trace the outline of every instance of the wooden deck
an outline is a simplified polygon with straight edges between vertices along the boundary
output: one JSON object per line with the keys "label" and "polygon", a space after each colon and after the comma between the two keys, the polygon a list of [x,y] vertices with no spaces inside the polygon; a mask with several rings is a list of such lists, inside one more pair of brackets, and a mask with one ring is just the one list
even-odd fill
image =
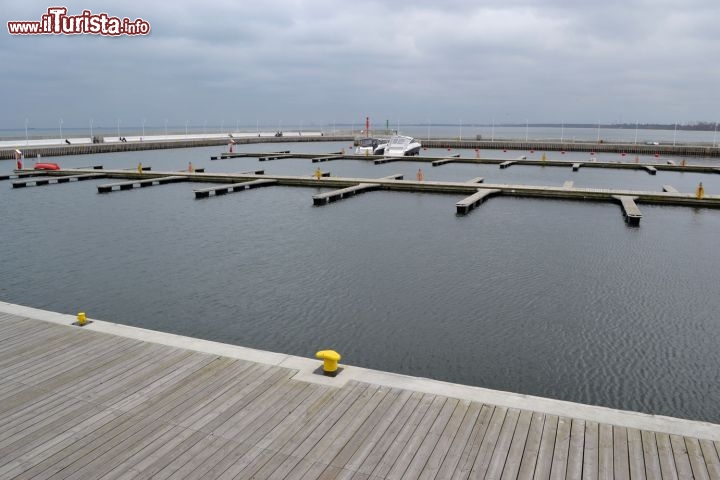
{"label": "wooden deck", "polygon": [[626,478],[653,479],[720,479],[720,427],[702,423],[713,434],[707,438],[640,429],[559,415],[353,380],[336,387],[330,383],[339,380],[318,376],[320,383],[292,379],[297,370],[154,343],[85,328],[60,325],[0,311],[0,479],[144,479],[148,478],[197,479],[267,478],[288,479],[467,479],[590,479]]}

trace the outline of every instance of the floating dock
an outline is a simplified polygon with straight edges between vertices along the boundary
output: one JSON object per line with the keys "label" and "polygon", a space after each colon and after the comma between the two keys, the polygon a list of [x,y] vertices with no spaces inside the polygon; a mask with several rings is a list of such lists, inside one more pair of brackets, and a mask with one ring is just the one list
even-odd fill
{"label": "floating dock", "polygon": [[625,195],[614,195],[613,197],[620,202],[623,210],[623,214],[627,223],[632,226],[639,226],[640,220],[642,218],[642,214],[635,202],[638,198],[636,197]]}
{"label": "floating dock", "polygon": [[500,190],[494,189],[479,189],[476,193],[460,201],[456,205],[456,210],[457,214],[464,215],[468,213],[482,203],[491,196],[500,193]]}
{"label": "floating dock", "polygon": [[[116,190],[129,190],[139,187],[189,181],[221,184],[220,188],[201,189],[199,195],[195,192],[195,198],[202,198],[220,189],[221,193],[244,189],[237,184],[262,179],[274,180],[272,185],[283,186],[333,188],[336,192],[328,192],[313,196],[313,205],[323,205],[362,191],[384,190],[450,194],[457,195],[475,195],[479,189],[498,190],[497,195],[517,197],[561,199],[583,201],[623,202],[619,197],[632,197],[634,202],[651,204],[709,208],[720,208],[720,195],[705,195],[699,199],[695,194],[664,191],[643,191],[612,189],[579,188],[566,182],[563,186],[539,186],[477,183],[483,179],[479,177],[463,182],[416,181],[402,180],[402,174],[380,178],[348,178],[338,177],[316,178],[312,175],[305,176],[259,175],[253,172],[241,173],[217,173],[189,172],[179,176],[174,172],[164,172],[142,173],[130,170],[103,170],[102,175],[109,178],[124,178],[132,180],[96,186],[100,194]],[[70,175],[101,174],[91,169],[67,169],[69,170],[46,171],[47,177],[62,177]],[[627,223],[638,224],[640,216],[636,205],[629,216],[625,211]],[[256,184],[271,185],[270,181]]]}
{"label": "floating dock", "polygon": [[202,189],[198,189],[194,190],[195,198],[207,198],[212,194],[216,196],[239,191],[277,184],[277,181],[273,179],[259,179],[243,182],[235,183]]}
{"label": "floating dock", "polygon": [[49,177],[45,176],[40,177],[35,175],[28,180],[19,180],[12,183],[12,188],[22,188],[30,186],[41,186],[45,185],[66,183],[87,180],[105,178],[105,175],[101,173],[89,173],[85,174],[56,176]]}
{"label": "floating dock", "polygon": [[98,185],[97,188],[98,193],[108,193],[114,191],[130,190],[134,188],[143,188],[158,185],[162,185],[187,181],[190,177],[183,175],[184,176],[172,175],[154,174],[151,176],[143,177],[128,181],[109,184]]}
{"label": "floating dock", "polygon": [[470,479],[717,479],[720,474],[720,425],[617,410],[388,373],[342,364],[342,372],[334,379],[317,374],[320,361],[156,332],[93,319],[84,327],[71,326],[76,317],[0,302],[0,478],[177,478],[198,479],[255,478]]}
{"label": "floating dock", "polygon": [[[426,163],[441,162],[438,164],[455,163],[460,163],[484,165],[499,165],[501,169],[513,165],[547,167],[572,168],[576,172],[580,167],[587,168],[616,169],[627,170],[645,170],[652,174],[651,170],[658,171],[691,172],[695,173],[714,174],[720,173],[720,167],[712,165],[678,165],[660,162],[649,164],[643,163],[599,161],[582,162],[550,159],[542,160],[530,160],[523,156],[513,159],[484,157],[479,158],[456,156],[448,157],[426,156],[422,155],[399,157],[387,157],[376,155],[339,154],[331,153],[325,154],[313,153],[294,153],[283,158],[292,158],[300,160],[328,157],[334,160],[358,160],[371,162],[375,164],[383,164],[393,162],[409,162]],[[238,154],[226,154],[236,156],[254,158],[268,157],[269,152],[245,152]]]}

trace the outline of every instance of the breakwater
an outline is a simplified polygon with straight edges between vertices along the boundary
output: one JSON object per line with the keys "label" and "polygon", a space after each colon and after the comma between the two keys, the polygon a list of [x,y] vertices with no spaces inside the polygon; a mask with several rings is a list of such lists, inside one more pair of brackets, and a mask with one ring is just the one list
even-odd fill
{"label": "breakwater", "polygon": [[[213,146],[226,146],[231,139],[227,137],[225,138],[180,139],[153,141],[99,143],[75,145],[71,144],[44,146],[18,146],[27,159],[43,157],[121,152],[168,149],[202,147]],[[232,141],[237,145],[255,143],[278,143],[351,141],[355,140],[353,136],[311,136],[253,137],[233,137]],[[0,159],[15,159],[15,148],[0,149]]]}
{"label": "breakwater", "polygon": [[655,145],[627,143],[583,142],[576,141],[570,142],[548,141],[488,140],[433,139],[432,139],[425,139],[421,140],[423,147],[432,148],[451,148],[501,150],[541,151],[571,151],[605,153],[621,153],[641,155],[684,156],[716,157],[720,156],[720,147],[704,144],[685,144],[677,145],[665,144]]}

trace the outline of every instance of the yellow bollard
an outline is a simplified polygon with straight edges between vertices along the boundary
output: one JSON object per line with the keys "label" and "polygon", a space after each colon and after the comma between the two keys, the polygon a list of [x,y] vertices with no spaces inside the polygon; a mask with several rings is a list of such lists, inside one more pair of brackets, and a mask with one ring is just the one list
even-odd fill
{"label": "yellow bollard", "polygon": [[314,173],[314,175],[318,181],[319,180],[322,178],[322,172],[320,168],[318,167]]}
{"label": "yellow bollard", "polygon": [[335,377],[338,372],[338,362],[341,358],[340,354],[333,350],[323,350],[316,353],[316,358],[323,360],[323,374],[327,376]]}
{"label": "yellow bollard", "polygon": [[546,155],[547,154],[543,153],[541,159],[542,162],[545,162],[547,159]]}
{"label": "yellow bollard", "polygon": [[696,198],[701,199],[705,198],[704,197],[704,188],[702,184],[702,182],[700,182],[696,190]]}
{"label": "yellow bollard", "polygon": [[85,326],[87,322],[86,315],[84,312],[79,312],[77,315],[77,322],[78,326]]}
{"label": "yellow bollard", "polygon": [[142,162],[138,163],[137,170],[139,174],[142,174],[143,172],[142,167],[142,163],[140,163]]}

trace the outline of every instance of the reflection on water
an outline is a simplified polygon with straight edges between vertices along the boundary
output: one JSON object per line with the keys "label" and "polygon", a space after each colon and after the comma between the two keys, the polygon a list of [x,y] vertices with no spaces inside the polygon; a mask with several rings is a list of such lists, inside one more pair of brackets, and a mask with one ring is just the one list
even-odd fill
{"label": "reflection on water", "polygon": [[[320,348],[335,348],[351,364],[493,388],[641,411],[720,422],[718,409],[720,358],[719,283],[720,257],[714,253],[720,233],[720,211],[640,205],[644,215],[641,228],[627,228],[617,205],[609,204],[495,197],[464,218],[453,214],[458,196],[375,191],[324,207],[311,206],[315,189],[272,187],[195,201],[190,183],[99,195],[94,188],[101,180],[18,190],[0,182],[0,201],[5,206],[1,250],[0,299],[68,313],[86,310],[90,316],[121,323],[309,357]],[[427,179],[464,180],[481,175],[494,182],[561,185],[567,179],[579,186],[608,186],[659,190],[665,182],[689,191],[699,177],[709,189],[720,189],[714,176],[680,174],[549,168],[449,165],[425,169]],[[211,171],[238,171],[265,168],[267,172],[310,175],[316,166],[308,160],[282,160],[261,163],[254,159],[206,160],[221,149],[204,148],[61,158],[61,163],[127,168],[141,161],[157,170],[180,170],[190,161]],[[402,172],[412,179],[418,164],[403,162],[380,165],[345,161],[322,164],[335,175],[376,177]],[[293,150],[334,151],[339,145],[299,144]],[[258,145],[250,149],[275,150],[278,146]]]}

